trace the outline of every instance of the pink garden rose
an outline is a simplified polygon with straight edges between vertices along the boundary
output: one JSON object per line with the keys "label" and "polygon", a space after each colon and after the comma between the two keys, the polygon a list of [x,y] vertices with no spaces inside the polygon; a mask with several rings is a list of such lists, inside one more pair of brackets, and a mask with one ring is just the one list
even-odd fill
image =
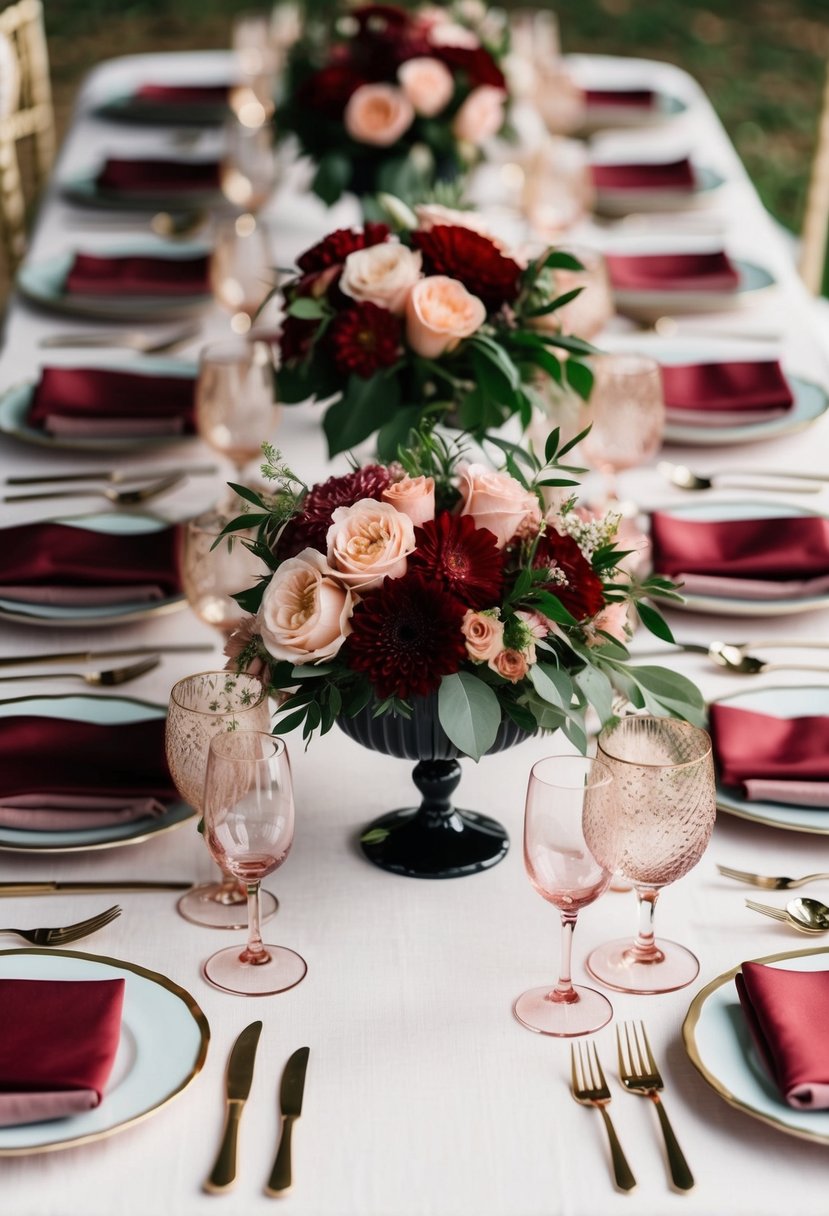
{"label": "pink garden rose", "polygon": [[486,310],[482,301],[467,290],[460,281],[443,275],[425,277],[417,282],[410,292],[406,307],[406,334],[408,342],[415,353],[427,358],[435,358],[454,349],[462,339],[470,336],[477,331],[486,319]]}
{"label": "pink garden rose", "polygon": [[519,531],[527,520],[534,520],[539,514],[539,506],[535,495],[525,490],[521,484],[506,473],[494,471],[481,464],[471,464],[461,471],[459,488],[462,495],[462,515],[471,515],[477,528],[487,528],[495,535],[498,547],[503,548]]}
{"label": "pink garden rose", "polygon": [[504,650],[503,635],[504,625],[493,613],[467,610],[461,628],[466,641],[466,647],[469,658],[476,662],[487,662],[491,665],[493,659]]}
{"label": "pink garden rose", "polygon": [[523,679],[529,671],[530,659],[526,653],[512,649],[503,649],[487,664],[491,669],[512,683],[516,683]]}
{"label": "pink garden rose", "polygon": [[415,112],[411,102],[402,90],[392,85],[378,83],[359,86],[348,100],[344,114],[344,122],[347,133],[357,142],[386,147],[395,143],[408,130],[415,118]]}
{"label": "pink garden rose", "polygon": [[447,66],[439,60],[428,56],[417,56],[403,63],[398,70],[398,79],[402,89],[418,115],[425,117],[433,117],[440,113],[451,101],[454,91],[454,80]]}
{"label": "pink garden rose", "polygon": [[286,660],[298,665],[331,658],[337,653],[351,630],[350,619],[353,609],[352,592],[333,577],[324,557],[317,550],[309,548],[281,564],[265,591],[256,624],[264,645],[275,659]]}
{"label": "pink garden rose", "polygon": [[350,253],[347,257],[339,284],[341,292],[353,299],[374,304],[387,309],[398,317],[404,314],[409,293],[421,276],[422,254],[396,242],[389,241]]}
{"label": "pink garden rose", "polygon": [[433,477],[418,476],[414,478],[405,476],[388,486],[382,493],[382,500],[407,516],[416,527],[435,518],[435,486]]}
{"label": "pink garden rose", "polygon": [[631,635],[628,626],[629,606],[628,602],[614,602],[609,604],[598,613],[590,623],[586,630],[588,645],[602,645],[605,640],[597,631],[602,631],[625,645]]}
{"label": "pink garden rose", "polygon": [[328,559],[332,574],[340,581],[355,590],[364,591],[379,586],[386,577],[397,579],[406,573],[408,555],[415,550],[414,526],[408,515],[401,513],[388,503],[363,498],[351,506],[337,508],[332,515],[333,522],[327,533]]}
{"label": "pink garden rose", "polygon": [[504,90],[491,85],[481,85],[472,90],[461,106],[454,120],[453,129],[455,136],[459,139],[467,141],[477,147],[499,132],[503,125],[505,116],[504,109],[506,94]]}
{"label": "pink garden rose", "polygon": [[453,226],[466,228],[488,238],[497,244],[494,237],[485,220],[475,211],[448,207],[435,203],[416,204],[414,208],[418,223],[418,229],[424,231],[430,231],[437,226]]}

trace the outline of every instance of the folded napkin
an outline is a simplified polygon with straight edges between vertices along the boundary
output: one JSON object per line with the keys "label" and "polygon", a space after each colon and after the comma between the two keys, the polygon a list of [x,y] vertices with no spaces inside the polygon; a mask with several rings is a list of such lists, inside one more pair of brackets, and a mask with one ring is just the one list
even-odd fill
{"label": "folded napkin", "polygon": [[829,717],[820,715],[783,718],[722,703],[713,703],[710,710],[710,728],[718,770],[724,785],[739,786],[747,800],[780,802],[798,806],[829,807]]}
{"label": "folded napkin", "polygon": [[220,185],[220,167],[218,161],[187,161],[183,162],[170,160],[108,158],[97,177],[97,186],[102,190],[111,192],[141,193],[178,192],[218,190]]}
{"label": "folded napkin", "polygon": [[184,257],[124,256],[104,257],[87,254],[76,254],[64,285],[65,294],[102,295],[188,296],[208,294],[210,290],[209,277],[209,257],[205,255],[193,255]]}
{"label": "folded napkin", "polygon": [[693,191],[696,186],[695,173],[688,157],[670,162],[651,162],[608,164],[592,164],[591,170],[594,183],[598,190],[672,190]]}
{"label": "folded napkin", "polygon": [[798,1109],[816,1110],[829,1108],[829,971],[794,971],[745,961],[735,980],[743,1012],[756,1045],[775,1083],[788,1105]]}
{"label": "folded napkin", "polygon": [[752,599],[780,600],[829,593],[829,520],[819,516],[808,516],[712,521],[693,520],[655,511],[651,516],[651,536],[654,570],[682,581],[686,592]]}
{"label": "folded napkin", "polygon": [[80,605],[150,602],[176,596],[181,590],[178,562],[179,529],[172,525],[153,532],[129,534],[110,534],[67,524],[44,522],[0,529],[0,598],[28,603],[56,603]]}
{"label": "folded napkin", "polygon": [[9,1126],[67,1117],[98,1107],[113,1066],[119,1042],[125,980],[121,978],[110,980],[50,980],[0,979],[0,1126]]}
{"label": "folded napkin", "polygon": [[199,85],[145,83],[135,91],[134,96],[143,102],[163,105],[167,104],[180,105],[202,105],[209,106],[226,104],[230,88],[229,84]]}
{"label": "folded napkin", "polygon": [[619,290],[654,291],[696,291],[735,292],[739,284],[739,275],[725,253],[720,251],[707,253],[645,254],[639,255],[605,255],[612,288]]}
{"label": "folded napkin", "polygon": [[29,408],[27,419],[29,425],[55,435],[105,437],[193,433],[195,429],[194,414],[194,378],[190,376],[162,376],[99,368],[55,368],[43,368]]}
{"label": "folded napkin", "polygon": [[165,804],[178,798],[165,758],[165,719],[150,719],[131,723],[103,724],[24,714],[4,718],[0,738],[0,826],[43,831],[77,829],[128,822],[164,813]]}
{"label": "folded napkin", "polygon": [[652,89],[644,88],[640,89],[588,89],[584,91],[585,102],[588,107],[604,107],[611,108],[622,107],[634,109],[650,109],[654,107],[656,102],[656,94]]}
{"label": "folded napkin", "polygon": [[703,363],[662,366],[661,372],[666,409],[674,420],[704,426],[747,424],[784,416],[792,408],[794,397],[778,361],[770,360]]}

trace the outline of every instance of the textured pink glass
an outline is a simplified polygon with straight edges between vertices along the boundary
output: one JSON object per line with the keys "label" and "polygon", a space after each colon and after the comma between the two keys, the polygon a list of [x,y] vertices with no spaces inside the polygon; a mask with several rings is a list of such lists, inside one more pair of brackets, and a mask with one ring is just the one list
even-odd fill
{"label": "textured pink glass", "polygon": [[659,366],[653,359],[635,354],[608,354],[595,357],[591,364],[595,379],[589,400],[584,409],[584,423],[592,427],[582,446],[585,459],[606,477],[608,498],[617,499],[615,476],[618,471],[648,463],[657,452],[661,444],[665,421],[665,410]]}

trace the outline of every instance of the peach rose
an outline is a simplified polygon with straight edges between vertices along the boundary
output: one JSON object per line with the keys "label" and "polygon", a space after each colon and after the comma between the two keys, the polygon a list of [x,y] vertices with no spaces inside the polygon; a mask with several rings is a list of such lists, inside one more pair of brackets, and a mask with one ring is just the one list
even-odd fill
{"label": "peach rose", "polygon": [[472,90],[459,109],[454,119],[453,130],[456,137],[478,146],[499,132],[503,125],[505,116],[504,109],[506,94],[503,89],[489,85],[481,85]]}
{"label": "peach rose", "polygon": [[440,113],[451,101],[454,91],[454,81],[451,73],[444,63],[437,59],[426,56],[418,56],[405,62],[398,68],[398,79],[404,93],[411,103],[416,113],[424,117],[432,117]]}
{"label": "peach rose", "polygon": [[468,292],[461,282],[447,276],[426,276],[417,282],[410,292],[406,307],[406,334],[408,342],[415,353],[427,358],[435,358],[454,349],[462,339],[470,336],[477,331],[486,319],[486,310],[482,300]]}
{"label": "peach rose", "polygon": [[513,683],[517,683],[527,675],[530,664],[528,656],[523,652],[511,649],[503,649],[488,662],[488,666],[504,678]]}
{"label": "peach rose", "polygon": [[457,22],[446,20],[444,14],[444,19],[436,21],[431,27],[428,33],[429,42],[434,46],[445,46],[463,48],[474,50],[480,46],[480,41],[476,34],[471,30]]}
{"label": "peach rose", "polygon": [[469,658],[476,662],[487,662],[491,665],[493,659],[504,650],[503,636],[504,628],[503,623],[493,614],[486,612],[476,612],[470,609],[465,614],[461,628],[466,641],[466,647]]}
{"label": "peach rose", "polygon": [[349,135],[358,142],[386,147],[394,144],[412,124],[415,114],[412,104],[402,90],[392,85],[379,83],[359,86],[349,99],[344,112],[344,124]]}
{"label": "peach rose", "polygon": [[350,618],[354,607],[350,590],[333,577],[323,555],[316,550],[309,548],[283,563],[274,574],[264,594],[257,620],[258,628],[266,648],[275,659],[288,660],[298,665],[334,657],[351,631]]}
{"label": "peach rose", "polygon": [[593,619],[586,630],[586,634],[588,645],[603,645],[606,639],[598,634],[599,629],[622,643],[626,644],[630,636],[630,631],[628,627],[629,603],[625,602],[613,602],[604,607]]}
{"label": "peach rose", "polygon": [[339,287],[344,294],[356,300],[369,302],[387,309],[397,316],[403,316],[410,290],[421,276],[422,254],[396,242],[390,241],[353,252],[346,257]]}
{"label": "peach rose", "polygon": [[382,493],[382,500],[407,516],[415,526],[420,526],[424,523],[433,520],[435,515],[435,486],[433,478],[422,476],[414,477],[406,476],[388,486]]}
{"label": "peach rose", "polygon": [[430,203],[415,205],[414,210],[418,223],[418,229],[424,231],[430,231],[437,226],[454,226],[466,228],[490,239],[497,243],[490,229],[483,218],[475,211],[447,207],[440,204]]}
{"label": "peach rose", "polygon": [[328,559],[332,571],[341,582],[355,590],[365,591],[380,585],[385,577],[398,578],[406,573],[408,555],[415,550],[414,526],[408,515],[401,513],[388,503],[363,498],[351,506],[337,508],[332,515],[333,522],[327,533]]}
{"label": "peach rose", "polygon": [[459,488],[462,496],[462,515],[471,515],[477,528],[487,528],[495,535],[498,548],[503,548],[516,534],[527,521],[535,518],[538,511],[538,503],[535,495],[525,490],[520,483],[506,473],[496,472],[480,464],[471,464],[462,470]]}

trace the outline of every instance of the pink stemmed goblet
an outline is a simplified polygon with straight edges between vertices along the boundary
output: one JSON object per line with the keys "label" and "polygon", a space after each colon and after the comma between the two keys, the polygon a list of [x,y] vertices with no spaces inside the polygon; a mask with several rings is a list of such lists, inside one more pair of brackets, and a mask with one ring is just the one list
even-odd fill
{"label": "pink stemmed goblet", "polygon": [[561,910],[561,952],[560,979],[552,989],[547,985],[524,992],[513,1004],[514,1015],[524,1026],[539,1033],[562,1037],[586,1034],[599,1029],[612,1018],[612,1007],[605,997],[591,988],[573,985],[571,977],[572,939],[579,910],[591,903],[607,888],[614,866],[608,855],[600,862],[586,840],[585,825],[600,821],[605,829],[603,844],[610,845],[614,828],[613,779],[608,767],[595,759],[573,756],[554,756],[537,762],[531,771],[526,800],[524,831],[524,856],[527,873],[535,890]]}
{"label": "pink stemmed goblet", "polygon": [[583,425],[591,424],[591,429],[580,447],[586,460],[605,477],[607,498],[612,503],[618,503],[616,476],[618,472],[647,463],[656,453],[661,445],[665,422],[665,410],[660,370],[655,360],[638,354],[603,354],[592,359],[594,381],[589,401],[583,409]]}

